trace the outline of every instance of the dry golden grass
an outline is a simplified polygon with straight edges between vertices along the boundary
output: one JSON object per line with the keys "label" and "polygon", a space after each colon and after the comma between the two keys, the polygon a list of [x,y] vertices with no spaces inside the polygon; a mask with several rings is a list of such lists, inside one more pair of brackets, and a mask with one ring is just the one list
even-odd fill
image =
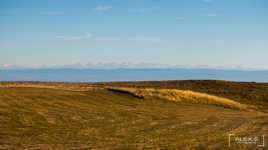
{"label": "dry golden grass", "polygon": [[[46,83],[42,89],[40,82],[39,86],[29,87],[4,87],[0,88],[0,149],[15,150],[87,150],[91,149],[100,150],[142,150],[146,149],[197,150],[224,150],[228,149],[243,150],[250,150],[258,148],[253,144],[249,145],[236,143],[233,140],[232,147],[228,147],[228,134],[232,133],[243,136],[253,136],[268,135],[268,113],[257,111],[243,111],[210,105],[189,103],[190,100],[197,100],[197,94],[190,94],[185,91],[180,92],[167,89],[163,91],[159,90],[145,89],[119,89],[115,92],[100,88],[85,91],[67,90],[71,87],[75,87],[75,89],[86,87],[79,84],[61,84],[55,88],[49,88],[57,85],[54,83]],[[166,97],[173,98],[173,101],[167,99]],[[230,99],[237,100],[235,97]]]}
{"label": "dry golden grass", "polygon": [[144,98],[155,98],[162,99],[179,102],[186,103],[192,103],[203,104],[220,106],[222,107],[236,109],[246,110],[250,107],[244,104],[241,104],[233,100],[216,96],[203,93],[195,92],[187,90],[186,91],[182,90],[172,89],[148,89],[128,88],[120,88],[110,87],[107,89],[114,90],[119,92],[123,92],[131,94],[137,97]]}
{"label": "dry golden grass", "polygon": [[58,89],[72,91],[86,91],[90,90],[101,89],[101,87],[97,87],[91,86],[83,87],[63,84],[64,85],[47,85],[43,84],[45,85],[39,84],[40,85],[36,84],[11,84],[1,85],[0,83],[0,88],[34,88],[51,89]]}

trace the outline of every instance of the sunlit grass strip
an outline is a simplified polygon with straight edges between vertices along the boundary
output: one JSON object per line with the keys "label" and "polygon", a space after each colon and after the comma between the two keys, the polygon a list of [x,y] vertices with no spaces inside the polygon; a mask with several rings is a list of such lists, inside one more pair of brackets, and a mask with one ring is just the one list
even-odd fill
{"label": "sunlit grass strip", "polygon": [[186,91],[182,90],[172,89],[147,89],[127,88],[117,88],[113,87],[108,89],[113,90],[115,90],[119,92],[129,93],[137,97],[148,98],[156,98],[185,103],[192,103],[203,104],[214,105],[228,108],[245,110],[247,109],[247,105],[241,104],[232,100],[229,99],[216,96],[203,93],[195,92],[187,90]]}

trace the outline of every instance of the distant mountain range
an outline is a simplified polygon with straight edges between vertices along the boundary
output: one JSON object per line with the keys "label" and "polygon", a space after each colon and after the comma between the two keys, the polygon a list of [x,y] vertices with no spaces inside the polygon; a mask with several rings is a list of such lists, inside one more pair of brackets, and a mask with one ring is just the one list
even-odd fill
{"label": "distant mountain range", "polygon": [[268,82],[268,71],[250,71],[234,70],[212,69],[196,69],[174,68],[168,69],[162,68],[156,69],[158,68],[130,69],[99,69],[69,68],[58,68],[36,69],[29,69],[12,67],[8,68],[8,67],[3,68],[3,66],[0,70],[0,81],[53,81],[76,82],[90,82],[113,81],[141,81],[164,80],[181,80],[200,79],[225,80],[238,81],[261,82]]}
{"label": "distant mountain range", "polygon": [[178,68],[193,69],[211,69],[230,70],[266,70],[263,68],[258,68],[258,69],[240,65],[238,66],[233,66],[229,67],[223,66],[203,65],[188,65],[168,64],[164,64],[150,63],[142,62],[138,63],[124,62],[119,63],[113,62],[104,62],[92,63],[90,62],[86,64],[76,63],[64,65],[44,65],[36,67],[29,67],[18,65],[4,64],[0,64],[0,69],[116,69],[120,68],[131,69],[138,69],[136,68],[143,69],[163,69],[170,68],[174,69]]}

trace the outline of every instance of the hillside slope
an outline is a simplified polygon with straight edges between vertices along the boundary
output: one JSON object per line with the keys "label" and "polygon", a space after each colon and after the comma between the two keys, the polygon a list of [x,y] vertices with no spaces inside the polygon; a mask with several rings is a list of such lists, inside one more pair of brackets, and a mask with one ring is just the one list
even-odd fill
{"label": "hillside slope", "polygon": [[96,83],[91,83],[95,86],[111,86],[122,87],[139,88],[143,88],[166,89],[172,89],[187,90],[204,93],[226,98],[231,99],[244,104],[256,105],[260,109],[268,112],[268,83],[243,82],[220,81],[214,80],[183,80],[181,81],[156,81],[134,82],[118,82]]}
{"label": "hillside slope", "polygon": [[[141,99],[130,94],[110,91],[103,88],[94,88],[78,90],[60,88],[24,87],[1,87],[0,92],[0,149],[49,149],[53,150],[78,149],[84,150],[93,149],[183,149],[187,150],[198,149],[228,149],[228,134],[232,133],[245,136],[253,136],[268,135],[268,114],[256,110],[252,112],[227,108],[211,105],[184,103],[184,104],[157,98],[147,99]],[[252,144],[247,145],[233,144],[231,148],[240,150],[256,148],[256,145]],[[73,82],[73,87],[80,87],[81,85],[75,85]]]}

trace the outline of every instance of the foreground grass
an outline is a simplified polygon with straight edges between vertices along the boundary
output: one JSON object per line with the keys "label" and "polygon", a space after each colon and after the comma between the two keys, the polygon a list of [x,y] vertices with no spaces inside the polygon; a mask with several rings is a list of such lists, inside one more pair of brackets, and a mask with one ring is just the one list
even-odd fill
{"label": "foreground grass", "polygon": [[26,87],[6,88],[0,88],[0,149],[49,149],[53,150],[74,149],[102,149],[177,149],[182,150],[203,149],[256,149],[256,145],[235,144],[230,148],[228,146],[228,134],[233,133],[246,136],[251,136],[268,135],[268,114],[256,111],[252,112],[225,108],[212,105],[184,103],[184,104],[171,101],[162,100],[156,97],[155,98],[141,99],[130,94],[115,92],[104,89],[95,88],[85,91],[78,91],[55,89]]}

